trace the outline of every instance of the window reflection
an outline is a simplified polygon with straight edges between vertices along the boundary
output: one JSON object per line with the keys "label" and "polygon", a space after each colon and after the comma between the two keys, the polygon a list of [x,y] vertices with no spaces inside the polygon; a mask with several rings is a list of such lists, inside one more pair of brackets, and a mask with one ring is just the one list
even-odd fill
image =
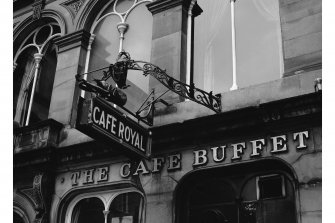
{"label": "window reflection", "polygon": [[[282,74],[282,59],[280,25],[278,0],[250,0],[246,1],[238,0],[235,4],[236,47],[237,65],[237,84],[239,88],[245,87],[274,80],[280,78]],[[228,91],[232,84],[232,63],[231,46],[230,1],[213,0],[209,1],[203,0],[197,0],[198,4],[203,10],[202,14],[195,18],[194,23],[194,69],[193,80],[196,86],[215,93]]]}

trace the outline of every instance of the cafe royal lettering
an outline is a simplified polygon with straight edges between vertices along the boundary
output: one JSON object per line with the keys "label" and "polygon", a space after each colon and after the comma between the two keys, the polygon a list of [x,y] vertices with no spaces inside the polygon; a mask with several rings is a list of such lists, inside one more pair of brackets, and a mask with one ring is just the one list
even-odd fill
{"label": "cafe royal lettering", "polygon": [[143,147],[143,137],[140,133],[129,126],[124,124],[124,123],[108,113],[105,113],[105,111],[97,106],[96,105],[93,109],[93,122],[97,125],[116,136],[120,139],[143,151],[146,151]]}
{"label": "cafe royal lettering", "polygon": [[[119,170],[119,173],[122,178],[126,178],[133,174],[135,176],[140,174],[159,173],[163,167],[166,161],[167,163],[167,171],[172,171],[179,170],[182,168],[181,164],[182,158],[180,153],[167,156],[166,160],[165,157],[156,157],[151,159],[151,170],[145,161],[141,160],[134,169],[133,173],[130,172],[131,163],[126,163],[122,164]],[[240,143],[236,143],[229,146],[225,145],[211,148],[212,154],[210,157],[208,150],[202,149],[193,151],[194,158],[193,167],[207,165],[210,158],[216,163],[224,162],[226,159],[226,150],[232,150],[232,154],[231,161],[240,160],[245,153],[246,145],[245,141]],[[109,174],[110,170],[109,166],[103,166],[75,172],[71,173],[72,186],[79,186],[78,182],[81,181],[83,185],[104,182],[109,180]],[[280,135],[278,136],[270,137],[271,149],[270,154],[278,154],[284,152],[288,152],[289,149],[286,135]],[[250,157],[256,158],[261,156],[266,144],[266,140],[263,138],[249,141],[251,145],[251,152]],[[303,131],[301,132],[293,133],[293,141],[297,143],[296,147],[297,151],[307,149],[306,141],[309,137],[309,131]]]}

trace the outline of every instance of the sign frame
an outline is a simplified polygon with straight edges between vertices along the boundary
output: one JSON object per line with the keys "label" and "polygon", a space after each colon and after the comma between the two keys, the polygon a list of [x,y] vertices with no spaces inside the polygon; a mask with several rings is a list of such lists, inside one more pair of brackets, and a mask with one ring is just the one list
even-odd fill
{"label": "sign frame", "polygon": [[[98,97],[94,97],[90,99],[85,99],[81,97],[79,99],[78,108],[76,128],[77,129],[87,135],[100,142],[106,143],[115,142],[121,146],[114,147],[124,154],[132,158],[139,158],[150,159],[151,155],[152,132],[131,119],[128,115],[113,107],[113,105]],[[96,123],[96,119],[94,116],[94,108],[98,107],[104,114],[108,114],[109,118],[113,117],[114,131],[114,135],[112,130],[110,131]],[[120,137],[120,122],[124,126],[123,130],[128,128],[129,136],[127,141],[126,133],[122,131],[122,137]],[[109,119],[109,126],[112,126]],[[135,135],[137,139],[134,139]],[[134,146],[134,141],[136,142]],[[105,126],[103,122],[103,126]]]}

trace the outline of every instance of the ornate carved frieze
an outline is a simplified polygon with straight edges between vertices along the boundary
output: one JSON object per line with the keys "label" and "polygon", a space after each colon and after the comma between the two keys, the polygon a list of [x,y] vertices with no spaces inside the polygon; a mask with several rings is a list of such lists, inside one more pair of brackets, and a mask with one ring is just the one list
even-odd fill
{"label": "ornate carved frieze", "polygon": [[45,194],[46,184],[46,176],[42,173],[40,173],[35,175],[33,181],[32,188],[29,188],[20,190],[20,191],[24,196],[28,198],[33,205],[36,213],[34,223],[38,223],[43,222],[45,217],[46,217],[47,208],[46,203],[47,203]]}
{"label": "ornate carved frieze", "polygon": [[43,9],[44,9],[45,4],[45,0],[35,0],[33,4],[32,3],[33,11],[33,20],[37,20],[41,18],[41,14]]}
{"label": "ornate carved frieze", "polygon": [[73,20],[75,17],[78,13],[81,7],[84,5],[85,1],[86,0],[69,0],[67,1],[63,2],[65,3],[59,4],[61,5],[68,10]]}
{"label": "ornate carved frieze", "polygon": [[27,152],[39,149],[50,147],[56,147],[58,143],[59,133],[63,125],[51,119],[39,123],[35,125],[24,127],[14,129],[14,155],[23,152]]}

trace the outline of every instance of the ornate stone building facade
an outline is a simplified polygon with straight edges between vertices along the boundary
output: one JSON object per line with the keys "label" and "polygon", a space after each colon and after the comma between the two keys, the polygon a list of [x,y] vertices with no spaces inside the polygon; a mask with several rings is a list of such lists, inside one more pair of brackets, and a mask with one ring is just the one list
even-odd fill
{"label": "ornate stone building facade", "polygon": [[[122,0],[14,0],[13,66],[14,93],[13,102],[14,139],[14,168],[13,209],[15,223],[49,222],[54,223],[82,223],[91,222],[126,223],[269,222],[291,222],[298,223],[321,222],[322,163],[321,159],[322,149],[321,128],[322,96],[321,0]],[[127,65],[135,65],[129,69],[126,84],[119,82],[117,68],[124,58],[118,58],[119,52],[128,52]],[[117,113],[113,114],[94,106],[86,113],[84,101],[91,101],[96,97]],[[104,129],[104,134],[93,128],[85,132],[81,126],[85,118]],[[101,93],[112,89],[122,101],[113,101],[115,95]],[[146,109],[141,109],[147,98],[151,100]],[[112,141],[105,137],[113,133]],[[134,154],[134,148],[140,151]]]}

